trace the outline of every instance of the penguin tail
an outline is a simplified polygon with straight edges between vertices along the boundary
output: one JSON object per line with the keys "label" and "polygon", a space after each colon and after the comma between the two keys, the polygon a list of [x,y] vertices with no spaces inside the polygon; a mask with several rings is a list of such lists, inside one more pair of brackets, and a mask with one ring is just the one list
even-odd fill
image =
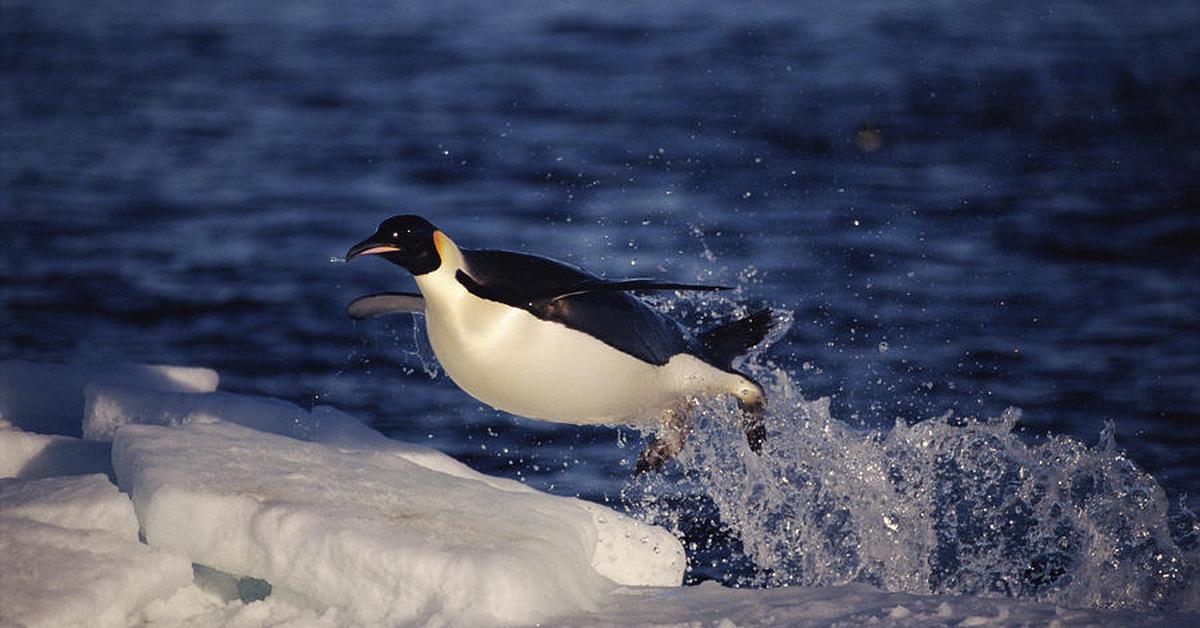
{"label": "penguin tail", "polygon": [[699,334],[698,339],[710,360],[723,368],[730,368],[734,359],[744,354],[751,348],[760,343],[776,324],[770,308],[764,308],[748,316],[715,327]]}

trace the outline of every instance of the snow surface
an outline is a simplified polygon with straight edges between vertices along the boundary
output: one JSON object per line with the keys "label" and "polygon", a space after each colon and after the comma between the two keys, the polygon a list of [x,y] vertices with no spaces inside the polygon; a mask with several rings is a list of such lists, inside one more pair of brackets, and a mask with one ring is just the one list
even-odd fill
{"label": "snow surface", "polygon": [[276,399],[218,392],[206,394],[155,392],[118,385],[91,385],[87,387],[83,433],[89,439],[111,441],[118,427],[131,423],[168,426],[179,426],[194,422],[227,421],[257,430],[325,444],[345,449],[385,450],[421,466],[457,477],[479,480],[501,490],[520,492],[534,491],[520,482],[484,475],[434,449],[391,440],[347,414],[328,406],[318,406],[310,412],[290,403]]}
{"label": "snow surface", "polygon": [[35,480],[0,479],[0,619],[31,628],[85,626],[101,628],[127,626],[129,616],[153,600],[168,597],[192,580],[192,567],[185,557],[141,544],[137,537],[138,524],[131,503],[103,474]]}
{"label": "snow surface", "polygon": [[139,524],[128,497],[120,492],[104,475],[85,475],[76,477],[59,477],[35,480],[0,479],[0,516],[22,518],[41,523],[73,529],[100,530],[130,541],[137,541]]}
{"label": "snow surface", "polygon": [[[681,546],[669,533],[593,503],[541,494],[518,482],[482,475],[432,449],[391,441],[344,413],[325,406],[308,411],[283,401],[229,394],[151,391],[130,370],[32,365],[34,376],[22,372],[20,363],[4,363],[0,380],[0,408],[34,408],[55,394],[78,397],[79,408],[25,413],[25,419],[0,429],[0,503],[0,621],[29,626],[144,626],[149,628],[307,626],[550,624],[568,626],[758,626],[1187,625],[1200,620],[1196,614],[1068,609],[1024,600],[891,593],[862,585],[739,590],[714,585],[678,587],[685,564]],[[90,441],[35,433],[55,430],[87,435]],[[22,390],[34,380],[48,383],[37,390]],[[102,472],[114,471],[122,492]]]}
{"label": "snow surface", "polygon": [[216,389],[219,377],[215,371],[205,368],[153,365],[67,365],[19,361],[0,361],[0,419],[24,430],[47,434],[80,435],[82,416],[84,387],[93,383],[115,384],[148,389],[199,392],[210,392]]}
{"label": "snow surface", "polygon": [[111,474],[110,447],[107,443],[86,441],[78,438],[56,435],[47,435],[24,431],[0,420],[0,478],[15,478],[32,479],[58,476],[97,473]]}

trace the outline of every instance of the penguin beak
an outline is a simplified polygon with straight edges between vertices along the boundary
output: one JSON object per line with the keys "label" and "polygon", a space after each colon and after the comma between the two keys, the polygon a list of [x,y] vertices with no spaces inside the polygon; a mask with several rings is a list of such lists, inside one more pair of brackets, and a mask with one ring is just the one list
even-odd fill
{"label": "penguin beak", "polygon": [[359,256],[368,255],[375,255],[400,251],[400,248],[389,244],[382,244],[374,241],[371,237],[350,248],[345,257],[347,261]]}

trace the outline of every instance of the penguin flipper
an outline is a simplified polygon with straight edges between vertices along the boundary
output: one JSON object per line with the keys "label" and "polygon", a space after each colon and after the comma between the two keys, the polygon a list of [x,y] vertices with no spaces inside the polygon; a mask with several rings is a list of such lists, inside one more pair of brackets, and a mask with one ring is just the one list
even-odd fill
{"label": "penguin flipper", "polygon": [[398,313],[424,314],[425,305],[423,297],[418,294],[399,292],[384,292],[364,296],[354,300],[347,306],[346,311],[351,318],[357,320]]}

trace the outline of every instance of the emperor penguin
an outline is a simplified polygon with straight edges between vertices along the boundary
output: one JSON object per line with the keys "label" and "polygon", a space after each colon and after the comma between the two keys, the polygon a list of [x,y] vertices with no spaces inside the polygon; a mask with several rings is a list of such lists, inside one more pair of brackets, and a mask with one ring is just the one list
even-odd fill
{"label": "emperor penguin", "polygon": [[467,394],[498,410],[532,419],[581,425],[602,424],[659,428],[635,464],[638,473],[657,469],[682,449],[688,429],[687,408],[691,399],[731,395],[740,406],[742,426],[751,450],[760,453],[766,434],[762,416],[766,400],[758,382],[732,368],[732,361],[763,340],[773,324],[769,308],[694,335],[633,294],[658,290],[723,290],[728,288],[638,278],[610,280],[564,262],[525,253],[460,248],[443,232],[419,215],[401,215],[385,219],[374,234],[350,248],[345,259],[376,255],[411,272],[421,293],[383,292],[355,299],[346,310],[354,320],[397,312],[423,313],[430,345],[448,376]]}

